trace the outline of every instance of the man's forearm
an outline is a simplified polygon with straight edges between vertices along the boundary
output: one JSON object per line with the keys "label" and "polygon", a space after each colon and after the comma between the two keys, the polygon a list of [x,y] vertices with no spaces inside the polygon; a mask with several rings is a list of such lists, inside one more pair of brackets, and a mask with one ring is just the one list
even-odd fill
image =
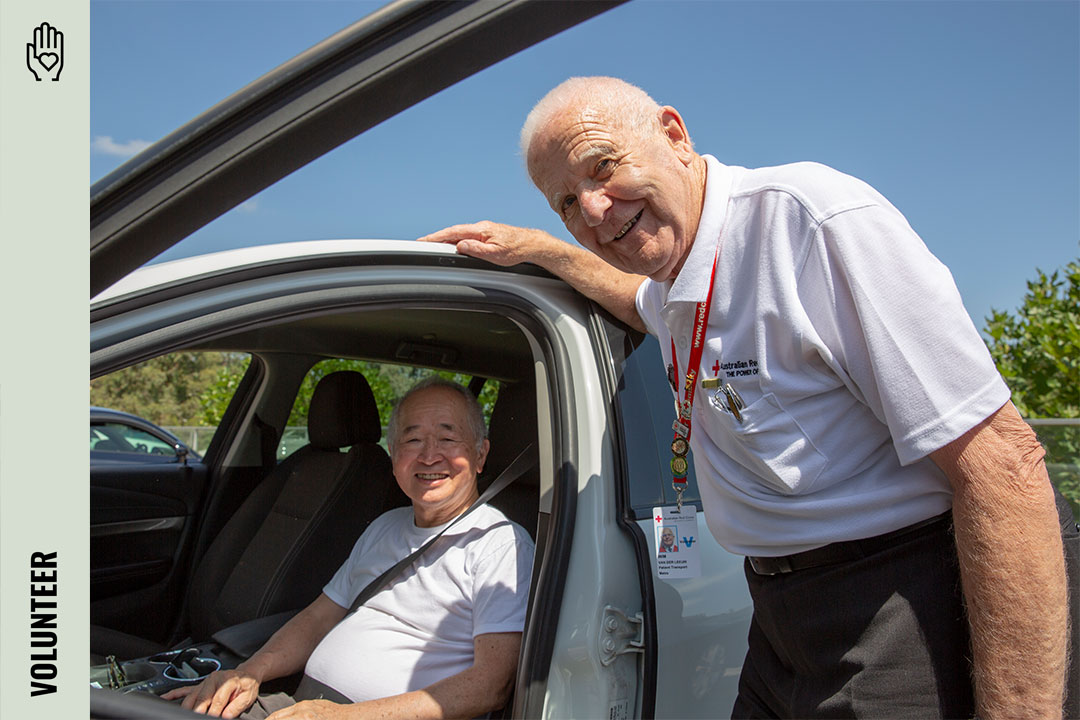
{"label": "man's forearm", "polygon": [[1063,700],[1067,606],[1062,549],[1055,511],[1042,502],[1017,502],[1014,496],[993,509],[985,501],[966,498],[953,508],[964,593],[972,635],[977,707],[981,718],[1059,717]]}
{"label": "man's forearm", "polygon": [[645,277],[622,272],[587,250],[571,244],[559,241],[558,251],[536,258],[534,262],[560,277],[582,294],[598,303],[622,321],[641,331],[646,330],[635,305],[636,291]]}
{"label": "man's forearm", "polygon": [[273,679],[287,676],[302,670],[317,645],[345,614],[345,610],[324,595],[320,595],[318,599],[279,628],[263,646],[247,660],[236,668],[253,676],[261,683]]}
{"label": "man's forearm", "polygon": [[279,638],[277,633],[268,642],[248,659],[237,666],[237,670],[254,677],[260,684],[270,680],[290,675],[302,669],[314,648],[302,648],[301,645],[291,643],[292,635]]}
{"label": "man's forearm", "polygon": [[1009,403],[967,443],[935,453],[934,458],[950,476],[955,490],[953,515],[963,588],[972,638],[977,712],[980,718],[1060,717],[1063,698],[1068,619],[1064,562],[1056,509],[1038,442]]}
{"label": "man's forearm", "polygon": [[644,277],[622,272],[590,252],[579,246],[567,243],[541,230],[483,221],[476,223],[452,226],[420,238],[421,241],[455,244],[459,252],[503,266],[529,262],[540,266],[564,280],[579,292],[595,301],[625,323],[642,331],[646,330],[635,306],[636,292]]}

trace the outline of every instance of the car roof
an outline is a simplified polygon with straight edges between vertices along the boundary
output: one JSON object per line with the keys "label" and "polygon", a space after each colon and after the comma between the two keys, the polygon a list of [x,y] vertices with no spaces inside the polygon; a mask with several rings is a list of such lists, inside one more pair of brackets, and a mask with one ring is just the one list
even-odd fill
{"label": "car roof", "polygon": [[[259,282],[277,283],[280,277],[294,275],[285,281],[291,291],[300,291],[308,282],[318,286],[317,272],[337,273],[377,263],[383,269],[396,265],[396,277],[425,277],[424,284],[445,277],[448,286],[463,285],[472,289],[480,281],[490,288],[530,293],[565,284],[538,266],[527,264],[504,267],[459,254],[451,245],[397,240],[324,240],[286,243],[234,249],[145,266],[134,271],[96,297],[91,305],[91,320],[97,323],[152,304],[176,302],[181,318],[190,299],[199,296],[233,303],[252,296],[262,297]],[[456,370],[498,379],[513,379],[528,374],[532,356],[529,346],[513,321],[473,303],[452,305],[441,301],[409,308],[396,303],[386,306],[337,306],[327,313],[303,313],[230,330],[188,345],[188,349],[248,353],[297,353],[297,338],[304,337],[303,352],[314,356],[343,357],[393,363],[408,355],[413,364],[445,369],[443,365],[412,357],[417,353],[452,352]],[[511,281],[496,276],[513,274]],[[164,316],[154,315],[156,324]]]}
{"label": "car roof", "polygon": [[116,417],[121,418],[139,421],[140,422],[148,422],[138,416],[126,412],[99,406],[90,406],[89,410],[91,415]]}
{"label": "car roof", "polygon": [[296,260],[352,256],[398,254],[417,256],[457,256],[456,249],[451,245],[401,240],[369,239],[338,239],[291,242],[232,249],[148,265],[135,270],[96,296],[94,302],[99,303],[169,283],[237,270],[253,266],[264,266]]}
{"label": "car roof", "polygon": [[177,437],[167,430],[141,416],[119,410],[97,406],[89,406],[90,420],[122,420],[130,424],[152,432],[156,435],[163,435],[167,438],[183,444]]}
{"label": "car roof", "polygon": [[154,428],[172,437],[171,433],[141,416],[119,410],[97,406],[90,406],[89,410],[92,419],[115,418],[129,421],[133,424],[136,424]]}

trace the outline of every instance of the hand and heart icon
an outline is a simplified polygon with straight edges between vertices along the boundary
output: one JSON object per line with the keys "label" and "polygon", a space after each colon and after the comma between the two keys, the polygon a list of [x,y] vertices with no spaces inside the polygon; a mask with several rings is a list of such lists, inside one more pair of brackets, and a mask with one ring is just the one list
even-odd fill
{"label": "hand and heart icon", "polygon": [[58,81],[64,65],[63,33],[48,23],[42,23],[33,30],[33,42],[26,44],[26,62],[29,70],[39,82],[46,79]]}

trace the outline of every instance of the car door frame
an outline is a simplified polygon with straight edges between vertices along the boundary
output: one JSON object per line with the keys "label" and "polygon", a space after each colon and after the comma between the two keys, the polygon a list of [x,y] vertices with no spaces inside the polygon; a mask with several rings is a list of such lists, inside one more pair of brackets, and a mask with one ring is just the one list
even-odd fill
{"label": "car door frame", "polygon": [[92,297],[199,228],[304,165],[399,112],[513,54],[622,3],[627,0],[472,0],[450,3],[433,0],[395,0],[259,78],[156,143],[92,185],[90,209],[90,293]]}

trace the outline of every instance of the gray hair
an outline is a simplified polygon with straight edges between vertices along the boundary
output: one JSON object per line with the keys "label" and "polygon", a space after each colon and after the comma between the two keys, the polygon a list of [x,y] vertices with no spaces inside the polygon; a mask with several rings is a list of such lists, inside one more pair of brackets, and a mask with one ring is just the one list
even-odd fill
{"label": "gray hair", "polygon": [[570,106],[590,107],[600,111],[608,118],[641,137],[651,130],[660,130],[658,111],[661,106],[642,89],[618,78],[599,76],[587,77],[572,77],[564,81],[550,91],[536,104],[527,117],[521,130],[520,147],[523,158],[527,165],[529,148],[539,129],[545,125],[556,112]]}
{"label": "gray hair", "polygon": [[458,393],[465,402],[467,426],[475,439],[475,446],[477,453],[482,449],[483,443],[487,436],[487,431],[482,409],[477,399],[470,390],[458,383],[434,375],[420,381],[409,389],[396,403],[389,418],[387,430],[387,443],[392,452],[401,430],[400,425],[400,409],[408,399],[416,393],[431,388],[444,388]]}

